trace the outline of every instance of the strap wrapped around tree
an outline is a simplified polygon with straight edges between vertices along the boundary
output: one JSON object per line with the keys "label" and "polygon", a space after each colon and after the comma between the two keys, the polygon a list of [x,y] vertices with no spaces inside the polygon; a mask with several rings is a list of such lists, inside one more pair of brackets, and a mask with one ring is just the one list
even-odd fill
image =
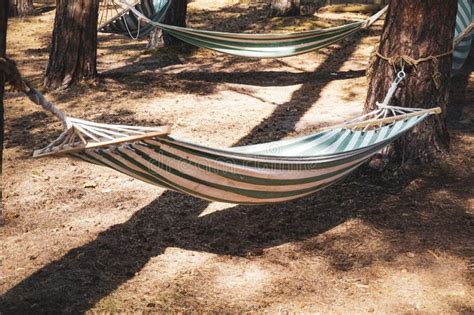
{"label": "strap wrapped around tree", "polygon": [[0,59],[0,70],[6,73],[15,88],[26,93],[31,100],[52,112],[63,121],[65,131],[46,148],[35,151],[35,157],[68,154],[88,162],[108,167],[151,184],[210,200],[242,204],[257,204],[281,202],[303,197],[340,181],[378,152],[431,115],[441,113],[439,108],[424,109],[395,107],[388,105],[402,77],[394,81],[394,86],[378,109],[348,122],[302,137],[254,145],[218,149],[179,140],[169,135],[169,126],[155,128],[102,124],[68,117],[47,100],[20,76],[14,64],[4,59]]}

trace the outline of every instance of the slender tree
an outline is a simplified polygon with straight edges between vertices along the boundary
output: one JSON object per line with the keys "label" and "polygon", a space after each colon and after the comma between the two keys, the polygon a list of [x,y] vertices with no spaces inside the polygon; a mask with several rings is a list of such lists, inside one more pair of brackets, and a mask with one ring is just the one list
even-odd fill
{"label": "slender tree", "polygon": [[[457,7],[457,0],[440,0],[424,1],[398,0],[391,1],[381,36],[380,46],[378,50],[381,56],[393,58],[399,56],[408,56],[414,59],[418,59],[443,54],[452,50],[453,36]],[[409,66],[410,62],[403,62],[407,74],[390,105],[409,107],[427,108],[440,106],[445,111],[448,99],[451,62],[451,55],[446,55],[419,63],[415,66]],[[427,161],[437,156],[438,152],[447,150],[449,143],[449,137],[443,115],[428,119],[396,143],[390,151],[392,158],[416,161]],[[365,107],[367,111],[376,107],[376,101],[382,101],[395,75],[394,67],[385,59],[378,56],[374,60],[370,69],[369,86]]]}
{"label": "slender tree", "polygon": [[96,66],[97,46],[97,34],[98,8],[99,0],[57,0],[55,20],[50,53],[44,83],[47,88],[65,88],[78,81],[94,79],[97,74]]}
{"label": "slender tree", "polygon": [[[164,24],[180,26],[186,27],[187,5],[188,0],[173,0],[170,5],[163,20]],[[156,28],[151,32],[149,42],[147,48],[156,48],[162,41],[164,44],[164,46],[171,46],[182,43],[181,41],[170,35],[158,28]]]}
{"label": "slender tree", "polygon": [[274,16],[296,16],[300,14],[300,0],[272,0],[271,3],[271,15]]}
{"label": "slender tree", "polygon": [[35,11],[33,5],[33,0],[9,0],[7,1],[10,2],[9,12],[10,17],[23,16],[34,14]]}
{"label": "slender tree", "polygon": [[[0,138],[1,142],[0,153],[0,212],[2,212],[3,208],[2,202],[3,182],[1,179],[3,172],[3,152],[4,130],[4,107],[3,103],[5,78],[3,73],[0,73],[0,126]],[[9,1],[0,2],[0,57],[6,57],[6,42],[7,28],[7,24],[9,9]]]}

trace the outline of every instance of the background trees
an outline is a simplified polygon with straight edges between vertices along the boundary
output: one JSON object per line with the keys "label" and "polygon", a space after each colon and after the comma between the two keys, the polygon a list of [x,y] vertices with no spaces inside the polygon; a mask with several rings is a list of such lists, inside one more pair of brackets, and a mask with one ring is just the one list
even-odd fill
{"label": "background trees", "polygon": [[97,74],[96,66],[98,9],[99,0],[57,0],[56,12],[50,53],[44,83],[45,87],[52,88],[67,87],[77,81],[84,79],[94,79]]}
{"label": "background trees", "polygon": [[[166,15],[162,22],[165,24],[186,27],[187,5],[188,0],[172,0],[171,4],[167,11]],[[158,28],[156,28],[151,32],[149,42],[147,48],[156,48],[162,41],[165,46],[170,46],[175,45],[183,42],[179,40]]]}
{"label": "background trees", "polygon": [[[451,50],[453,41],[453,33],[457,9],[457,0],[449,0],[417,1],[406,0],[391,1],[384,26],[379,50],[382,55],[389,57],[407,55],[416,59],[447,52]],[[439,106],[445,111],[448,99],[448,89],[451,64],[451,55],[432,61],[423,62],[415,67],[405,67],[408,74],[392,101],[392,105],[427,108]],[[396,157],[403,159],[424,160],[433,158],[439,150],[447,150],[449,139],[443,115],[429,119],[395,144],[393,152]],[[395,75],[393,68],[387,61],[377,58],[372,66],[368,92],[365,107],[370,110],[376,107],[376,101],[382,101]],[[439,78],[439,86],[434,82]]]}
{"label": "background trees", "polygon": [[300,14],[300,4],[301,0],[272,0],[271,2],[272,16],[295,16]]}
{"label": "background trees", "polygon": [[[165,24],[173,25],[186,27],[187,4],[187,0],[173,0],[169,8],[163,21],[164,25]],[[174,45],[172,44],[180,43],[181,41],[166,33],[168,32],[163,32],[163,39],[165,46]]]}
{"label": "background trees", "polygon": [[[6,40],[7,24],[9,8],[9,1],[2,1],[0,4],[0,57],[6,57]],[[0,179],[3,172],[3,151],[4,129],[4,107],[3,103],[5,78],[3,73],[0,73],[0,126],[0,139],[1,143],[0,152]],[[2,199],[3,184],[0,184],[0,204]]]}
{"label": "background trees", "polygon": [[[34,13],[35,11],[33,5],[33,0],[8,0],[9,4],[10,2],[9,9],[9,15],[12,17],[29,15]],[[3,0],[6,2],[8,1]]]}

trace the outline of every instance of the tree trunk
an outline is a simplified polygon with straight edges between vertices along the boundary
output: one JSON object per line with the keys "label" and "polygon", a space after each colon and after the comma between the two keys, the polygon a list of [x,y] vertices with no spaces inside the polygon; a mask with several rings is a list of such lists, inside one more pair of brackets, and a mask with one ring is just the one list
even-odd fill
{"label": "tree trunk", "polygon": [[[424,1],[398,0],[391,1],[381,36],[379,51],[383,56],[389,57],[406,55],[416,59],[448,52],[452,47],[457,4],[457,0],[442,0]],[[451,62],[451,55],[438,58],[438,68],[441,75],[438,87],[435,83],[434,76],[436,72],[435,62],[429,61],[419,63],[416,70],[412,67],[404,66],[407,74],[390,104],[396,106],[426,108],[441,107],[444,114],[448,99]],[[449,143],[449,137],[444,119],[445,114],[428,119],[399,140],[389,151],[392,158],[401,161],[430,161],[441,151],[447,151]],[[372,64],[368,93],[365,105],[366,112],[376,107],[376,101],[382,101],[396,73],[387,61],[377,57]]]}
{"label": "tree trunk", "polygon": [[155,27],[150,33],[146,49],[153,49],[158,48],[163,45],[163,33],[162,29]]}
{"label": "tree trunk", "polygon": [[33,5],[33,0],[8,0],[9,3],[10,1],[9,16],[13,17],[22,16],[24,16],[34,14],[35,11]]}
{"label": "tree trunk", "polygon": [[45,86],[49,88],[65,88],[78,81],[83,80],[90,80],[95,78],[97,74],[96,65],[98,8],[99,0],[57,0],[56,13],[52,38],[51,49],[44,82]]}
{"label": "tree trunk", "polygon": [[271,3],[271,15],[274,16],[295,16],[300,15],[300,0],[272,0]]}
{"label": "tree trunk", "polygon": [[[184,27],[186,26],[187,4],[187,0],[173,0],[169,8],[163,21],[164,24],[180,26]],[[163,32],[163,41],[165,46],[172,46],[183,42],[170,35],[166,32]]]}
{"label": "tree trunk", "polygon": [[[1,207],[2,201],[3,185],[3,181],[1,180],[3,172],[3,152],[4,130],[4,106],[3,102],[4,94],[4,87],[5,81],[4,74],[0,73],[0,136],[1,143],[0,152],[0,221],[2,221],[1,214],[3,208]],[[6,45],[7,23],[9,11],[9,1],[3,1],[0,5],[0,57],[6,57]]]}

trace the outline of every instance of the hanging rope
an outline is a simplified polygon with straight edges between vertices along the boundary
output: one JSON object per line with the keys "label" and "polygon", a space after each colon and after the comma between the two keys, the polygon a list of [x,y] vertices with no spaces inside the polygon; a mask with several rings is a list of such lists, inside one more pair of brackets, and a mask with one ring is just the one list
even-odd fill
{"label": "hanging rope", "polygon": [[411,66],[417,72],[417,67],[420,63],[427,62],[431,61],[434,67],[432,75],[432,79],[435,84],[436,89],[439,89],[441,86],[441,79],[442,75],[439,69],[439,58],[445,57],[451,55],[455,49],[453,47],[450,51],[443,53],[420,58],[416,59],[411,57],[407,55],[397,55],[389,57],[384,56],[376,49],[375,54],[381,59],[387,61],[396,71],[396,66],[399,65],[401,66],[406,65]]}
{"label": "hanging rope", "polygon": [[61,110],[54,106],[51,102],[47,101],[45,97],[34,88],[32,84],[22,77],[14,61],[8,58],[0,58],[0,73],[3,73],[5,78],[6,83],[10,84],[13,90],[25,93],[31,101],[49,111],[59,118],[63,124],[64,128],[67,129],[69,128],[71,124],[66,115]]}

